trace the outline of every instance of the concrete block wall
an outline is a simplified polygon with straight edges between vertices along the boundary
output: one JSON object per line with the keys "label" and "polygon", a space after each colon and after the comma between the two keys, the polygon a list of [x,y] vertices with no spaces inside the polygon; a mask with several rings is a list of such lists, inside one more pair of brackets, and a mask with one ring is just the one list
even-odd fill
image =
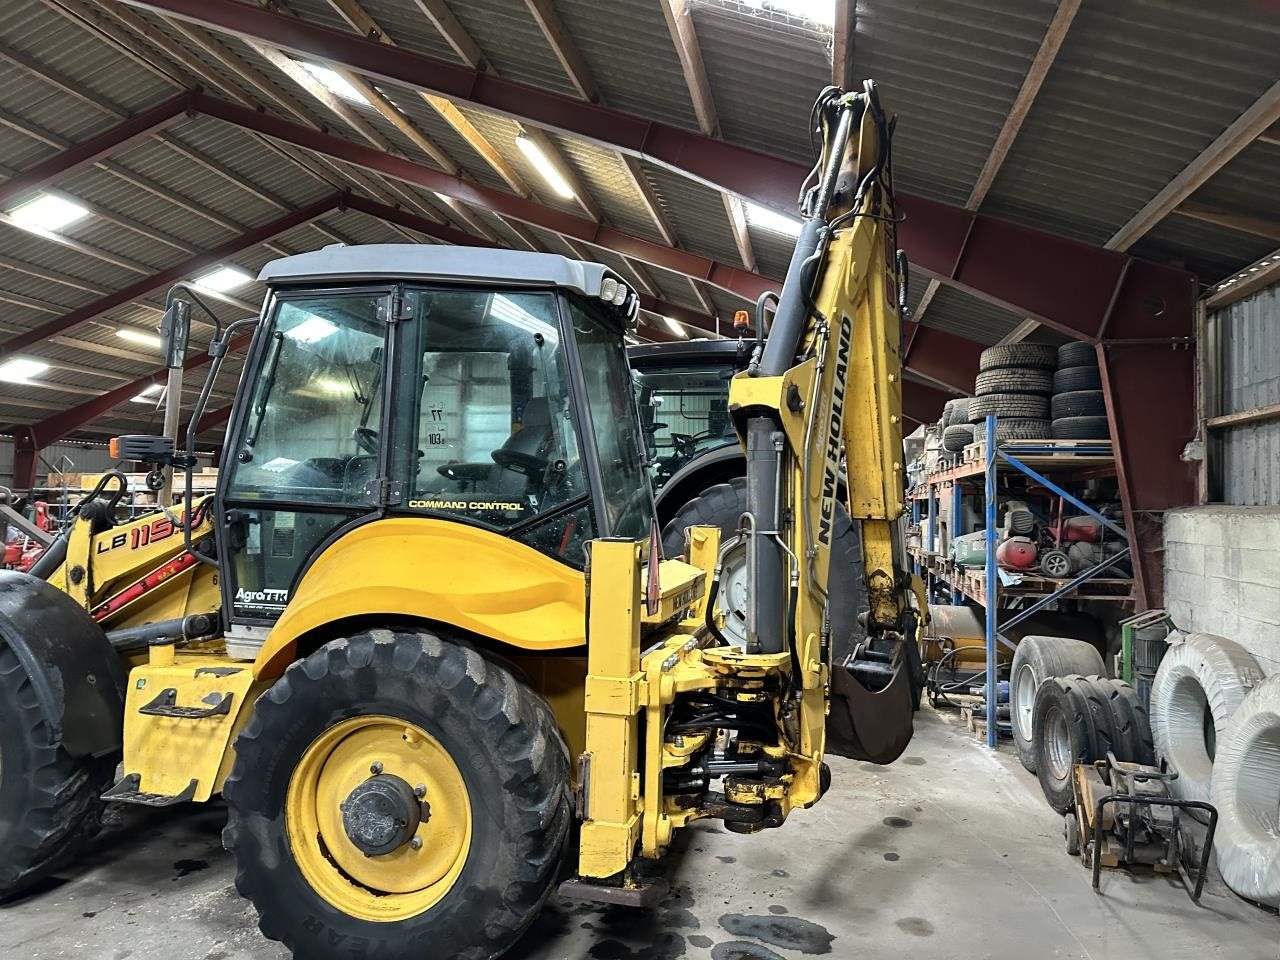
{"label": "concrete block wall", "polygon": [[1280,507],[1209,506],[1174,510],[1165,514],[1164,592],[1166,609],[1183,630],[1218,634],[1234,640],[1253,653],[1267,674],[1280,673]]}

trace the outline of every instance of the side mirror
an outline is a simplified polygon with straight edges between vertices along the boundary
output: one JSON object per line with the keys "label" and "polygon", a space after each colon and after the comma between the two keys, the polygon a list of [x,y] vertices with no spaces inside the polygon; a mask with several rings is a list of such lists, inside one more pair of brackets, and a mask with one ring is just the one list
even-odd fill
{"label": "side mirror", "polygon": [[190,302],[174,297],[167,306],[161,322],[160,333],[165,364],[169,369],[177,369],[183,367],[190,330]]}

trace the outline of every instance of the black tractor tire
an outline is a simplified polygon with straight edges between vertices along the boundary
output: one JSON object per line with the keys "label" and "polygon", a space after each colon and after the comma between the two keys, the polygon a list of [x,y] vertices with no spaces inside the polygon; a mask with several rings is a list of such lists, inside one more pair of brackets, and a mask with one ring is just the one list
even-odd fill
{"label": "black tractor tire", "polygon": [[30,677],[12,649],[0,639],[0,902],[20,894],[71,862],[99,830],[103,805],[100,796],[110,786],[116,761],[115,755],[96,759],[71,757],[61,742],[52,741],[52,730],[38,703]]}
{"label": "black tractor tire", "polygon": [[[531,924],[551,892],[566,851],[571,822],[569,753],[547,701],[493,658],[465,644],[444,639],[424,630],[376,629],[332,641],[293,666],[258,700],[252,719],[236,742],[236,763],[223,791],[230,813],[223,840],[236,862],[236,889],[256,905],[261,933],[309,960],[348,960],[356,943],[374,957],[434,956],[486,960],[504,954]],[[285,797],[298,762],[320,734],[343,720],[362,715],[390,716],[413,723],[432,735],[452,758],[466,786],[472,823],[470,847],[459,877],[436,904],[414,916],[381,923],[354,917],[331,904],[304,878],[286,828]]]}
{"label": "black tractor tire", "polygon": [[982,396],[993,394],[1026,394],[1047,396],[1054,392],[1053,385],[1053,375],[1045,370],[1029,368],[1002,368],[979,373],[975,382],[975,396]]}
{"label": "black tractor tire", "polygon": [[1053,375],[1053,393],[1056,394],[1087,390],[1102,390],[1101,375],[1099,369],[1095,366],[1078,366],[1058,369]]}
{"label": "black tractor tire", "polygon": [[950,452],[957,453],[962,452],[974,439],[974,427],[970,424],[955,424],[944,428],[942,441],[944,449]]}
{"label": "black tractor tire", "polygon": [[979,367],[980,372],[998,369],[1022,367],[1053,371],[1059,365],[1057,353],[1051,345],[1028,343],[1015,343],[993,346],[983,350],[980,356]]}
{"label": "black tractor tire", "polygon": [[1103,659],[1094,646],[1082,640],[1064,637],[1029,635],[1018,641],[1010,671],[1010,703],[1014,742],[1020,762],[1029,772],[1036,773],[1035,744],[1033,737],[1033,708],[1039,686],[1051,678],[1075,675],[1096,675],[1105,671]]}
{"label": "black tractor tire", "polygon": [[1056,420],[1075,417],[1105,417],[1106,411],[1103,391],[1099,389],[1067,392],[1055,394],[1051,401],[1051,419]]}
{"label": "black tractor tire", "polygon": [[1058,369],[1064,369],[1078,367],[1098,367],[1096,348],[1093,345],[1082,341],[1074,341],[1061,345],[1057,350],[1056,364]]}
{"label": "black tractor tire", "polygon": [[972,398],[969,404],[970,422],[980,423],[990,414],[1002,418],[1039,419],[1048,419],[1050,406],[1048,397],[1039,395],[998,393],[985,395]]}
{"label": "black tractor tire", "polygon": [[1115,752],[1118,760],[1146,765],[1155,765],[1155,748],[1147,710],[1138,691],[1120,679],[1107,680],[1113,731],[1116,737]]}
{"label": "black tractor tire", "polygon": [[[842,663],[865,636],[865,630],[858,622],[859,615],[869,607],[863,565],[861,526],[853,523],[844,505],[838,501],[836,505],[828,587],[832,643],[832,661]],[[686,552],[685,531],[690,525],[719,526],[722,545],[737,534],[739,518],[747,509],[746,477],[739,477],[722,484],[713,485],[678,509],[662,533],[664,556],[675,557]]]}
{"label": "black tractor tire", "polygon": [[1046,800],[1057,813],[1065,814],[1074,807],[1073,769],[1074,763],[1091,763],[1106,756],[1114,747],[1115,739],[1105,678],[1070,676],[1045,680],[1038,688],[1033,709],[1033,735],[1036,753],[1036,773]]}
{"label": "black tractor tire", "polygon": [[1110,433],[1108,421],[1106,416],[1078,416],[1052,420],[1052,439],[1078,439],[1083,440],[1094,439],[1103,440],[1110,439]]}

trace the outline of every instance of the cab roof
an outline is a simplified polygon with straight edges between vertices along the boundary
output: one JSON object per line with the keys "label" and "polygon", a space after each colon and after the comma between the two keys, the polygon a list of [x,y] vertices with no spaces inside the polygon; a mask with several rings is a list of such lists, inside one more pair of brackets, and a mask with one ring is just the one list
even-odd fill
{"label": "cab roof", "polygon": [[260,270],[258,281],[277,286],[297,283],[384,280],[409,282],[428,281],[495,286],[522,286],[566,288],[594,298],[600,296],[602,283],[608,277],[620,282],[624,279],[602,264],[576,260],[553,254],[488,248],[415,244],[375,244],[351,246],[336,243],[321,249],[270,261]]}

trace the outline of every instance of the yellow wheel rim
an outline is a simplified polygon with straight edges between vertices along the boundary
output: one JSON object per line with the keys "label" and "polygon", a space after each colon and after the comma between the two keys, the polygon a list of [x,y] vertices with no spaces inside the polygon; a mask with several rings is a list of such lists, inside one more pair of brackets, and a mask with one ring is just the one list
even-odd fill
{"label": "yellow wheel rim", "polygon": [[[286,830],[294,858],[309,885],[338,911],[367,921],[390,922],[410,918],[429,910],[450,891],[464,867],[470,847],[472,824],[469,797],[458,767],[437,740],[417,725],[386,715],[351,718],[328,729],[308,747],[292,776],[286,796]],[[370,857],[348,837],[341,808],[343,802],[376,773],[400,779],[423,794],[429,813],[413,834],[412,840],[385,854]]]}

